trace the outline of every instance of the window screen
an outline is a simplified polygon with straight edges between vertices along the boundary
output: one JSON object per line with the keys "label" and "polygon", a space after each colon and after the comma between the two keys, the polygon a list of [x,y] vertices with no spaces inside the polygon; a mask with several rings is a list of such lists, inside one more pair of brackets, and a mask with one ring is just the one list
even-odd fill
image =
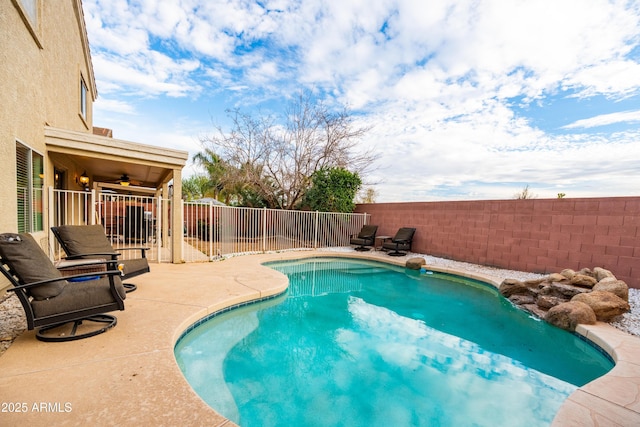
{"label": "window screen", "polygon": [[43,156],[20,143],[16,143],[16,160],[17,206],[17,220],[18,232],[31,232],[43,230]]}
{"label": "window screen", "polygon": [[81,78],[80,83],[80,111],[82,116],[86,121],[87,115],[87,87],[84,81],[85,80]]}

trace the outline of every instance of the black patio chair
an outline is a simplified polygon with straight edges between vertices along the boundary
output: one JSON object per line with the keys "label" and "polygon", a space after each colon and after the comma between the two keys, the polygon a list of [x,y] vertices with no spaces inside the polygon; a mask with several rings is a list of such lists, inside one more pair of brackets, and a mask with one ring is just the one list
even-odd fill
{"label": "black patio chair", "polygon": [[121,272],[117,268],[116,261],[104,261],[106,268],[102,271],[63,276],[31,235],[27,233],[0,233],[0,270],[13,286],[7,290],[16,293],[24,309],[29,330],[37,329],[36,336],[38,340],[50,342],[76,340],[90,337],[105,332],[116,325],[117,321],[116,317],[105,313],[118,310],[124,310],[124,301],[126,294],[120,279]]}
{"label": "black patio chair", "polygon": [[416,228],[400,228],[394,237],[389,241],[383,243],[383,249],[391,250],[393,251],[388,253],[389,256],[402,256],[406,255],[406,252],[411,250],[412,242],[414,234],[415,234]]}
{"label": "black patio chair", "polygon": [[353,235],[350,239],[350,245],[359,245],[353,250],[360,251],[368,251],[371,249],[365,246],[373,247],[375,242],[375,237],[377,232],[378,226],[376,225],[364,225],[361,230],[357,235]]}
{"label": "black patio chair", "polygon": [[[123,280],[127,280],[133,277],[146,273],[150,271],[149,263],[146,257],[146,252],[150,248],[142,247],[129,247],[113,248],[110,241],[101,225],[64,225],[50,228],[54,235],[67,255],[65,259],[96,259],[108,257],[112,260],[118,260],[118,264],[123,266]],[[126,251],[139,251],[139,257],[119,260],[121,253]],[[128,292],[132,292],[137,288],[135,284],[129,283],[122,284]]]}
{"label": "black patio chair", "polygon": [[133,241],[142,243],[146,243],[147,239],[147,228],[144,213],[144,207],[140,206],[126,206],[125,210],[124,225],[124,239],[125,243]]}

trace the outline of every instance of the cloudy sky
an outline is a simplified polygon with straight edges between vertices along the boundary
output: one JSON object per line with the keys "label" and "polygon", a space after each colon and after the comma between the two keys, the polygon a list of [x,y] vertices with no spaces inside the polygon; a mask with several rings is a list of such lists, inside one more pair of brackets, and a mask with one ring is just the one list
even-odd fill
{"label": "cloudy sky", "polygon": [[[527,186],[537,198],[611,196],[639,195],[640,191],[640,3],[632,0],[182,0],[82,0],[99,94],[94,107],[94,125],[112,128],[116,138],[196,152],[201,151],[200,138],[214,132],[214,125],[229,126],[225,109],[238,108],[244,112],[278,111],[301,90],[311,91],[331,105],[348,105],[360,125],[372,127],[361,143],[376,150],[380,157],[365,180],[375,188],[378,202],[486,199],[510,199]],[[191,165],[184,169],[187,176],[198,171]]]}

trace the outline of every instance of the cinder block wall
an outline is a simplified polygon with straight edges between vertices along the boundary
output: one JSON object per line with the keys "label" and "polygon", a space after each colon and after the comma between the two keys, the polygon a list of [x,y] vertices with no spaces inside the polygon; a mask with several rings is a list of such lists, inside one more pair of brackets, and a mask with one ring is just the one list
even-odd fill
{"label": "cinder block wall", "polygon": [[393,235],[401,227],[417,227],[412,251],[435,256],[502,268],[543,273],[558,272],[566,268],[579,269],[599,266],[608,269],[631,287],[640,288],[640,196],[612,198],[557,199],[387,203],[358,205],[356,211],[371,214],[371,223],[379,225],[378,235]]}

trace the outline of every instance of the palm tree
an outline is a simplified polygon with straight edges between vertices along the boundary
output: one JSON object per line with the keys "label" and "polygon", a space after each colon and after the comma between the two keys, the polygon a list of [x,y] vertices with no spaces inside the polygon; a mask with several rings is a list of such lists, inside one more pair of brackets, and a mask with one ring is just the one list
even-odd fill
{"label": "palm tree", "polygon": [[218,155],[211,150],[207,148],[202,152],[194,154],[193,161],[204,168],[206,172],[207,183],[204,189],[206,194],[202,196],[212,196],[216,199],[219,200],[225,196],[224,194],[229,183],[230,169],[226,162]]}
{"label": "palm tree", "polygon": [[213,197],[213,193],[211,189],[211,181],[207,176],[203,175],[195,175],[182,180],[182,193],[185,200],[189,201],[206,197]]}

